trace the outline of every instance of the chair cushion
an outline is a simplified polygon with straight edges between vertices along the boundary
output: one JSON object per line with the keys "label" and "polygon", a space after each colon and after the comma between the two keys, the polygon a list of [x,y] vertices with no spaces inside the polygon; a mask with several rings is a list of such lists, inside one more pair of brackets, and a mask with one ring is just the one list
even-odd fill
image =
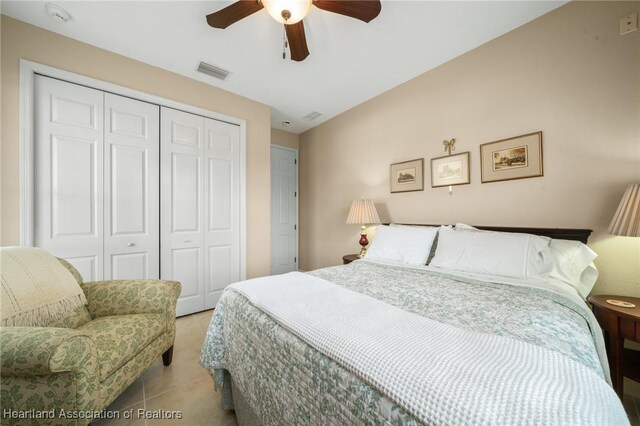
{"label": "chair cushion", "polygon": [[166,315],[160,314],[146,313],[148,314],[136,314],[99,317],[77,328],[78,331],[82,331],[90,336],[96,345],[98,354],[98,363],[100,371],[100,382],[104,381],[111,374],[135,356],[151,342],[166,331]]}

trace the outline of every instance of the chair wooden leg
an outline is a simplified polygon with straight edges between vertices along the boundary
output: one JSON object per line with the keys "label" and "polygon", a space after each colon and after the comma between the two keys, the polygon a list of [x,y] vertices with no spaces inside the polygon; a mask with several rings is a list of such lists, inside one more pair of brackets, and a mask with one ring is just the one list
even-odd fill
{"label": "chair wooden leg", "polygon": [[162,354],[163,364],[164,366],[168,366],[171,364],[172,360],[173,350],[173,346],[172,346],[168,349]]}

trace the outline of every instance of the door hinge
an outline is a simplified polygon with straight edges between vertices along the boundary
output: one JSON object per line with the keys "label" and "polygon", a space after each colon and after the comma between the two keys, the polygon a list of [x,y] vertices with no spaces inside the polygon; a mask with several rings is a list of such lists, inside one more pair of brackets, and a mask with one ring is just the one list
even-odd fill
{"label": "door hinge", "polygon": [[297,230],[297,226],[298,225],[294,224],[294,230]]}
{"label": "door hinge", "polygon": [[297,164],[297,159],[294,159],[294,164],[298,165]]}
{"label": "door hinge", "polygon": [[294,263],[297,263],[297,257],[294,257]]}
{"label": "door hinge", "polygon": [[294,197],[297,197],[297,192],[294,192]]}

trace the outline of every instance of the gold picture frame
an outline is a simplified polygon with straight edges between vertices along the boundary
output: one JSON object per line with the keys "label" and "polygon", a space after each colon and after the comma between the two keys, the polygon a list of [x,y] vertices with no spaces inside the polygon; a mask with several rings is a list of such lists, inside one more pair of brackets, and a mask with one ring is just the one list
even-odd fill
{"label": "gold picture frame", "polygon": [[543,161],[542,132],[538,131],[514,137],[487,143],[480,145],[481,171],[481,183],[487,183],[543,176]]}
{"label": "gold picture frame", "polygon": [[470,184],[470,151],[460,153],[431,159],[431,188]]}
{"label": "gold picture frame", "polygon": [[393,193],[403,192],[422,191],[424,188],[424,158],[417,159],[393,164],[390,165],[390,192]]}

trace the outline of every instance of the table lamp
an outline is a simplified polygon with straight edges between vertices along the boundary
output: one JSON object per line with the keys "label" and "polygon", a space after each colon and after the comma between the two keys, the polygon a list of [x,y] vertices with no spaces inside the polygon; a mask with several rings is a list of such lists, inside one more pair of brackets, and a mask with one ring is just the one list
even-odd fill
{"label": "table lamp", "polygon": [[[630,184],[626,190],[609,227],[608,232],[613,235],[632,237],[640,237],[640,184]],[[626,301],[612,299],[605,302],[614,305],[634,309],[635,305]]]}
{"label": "table lamp", "polygon": [[[640,183],[636,183],[628,185],[609,227],[608,232],[613,235],[631,237],[640,237]],[[625,368],[620,366],[629,362],[630,365],[634,365],[640,357],[637,351],[624,348],[624,339],[616,338],[616,344],[611,343],[610,346],[617,346],[617,352],[625,355],[614,356],[614,360],[611,364],[611,374],[616,392],[622,397],[623,393],[623,377]],[[616,306],[631,309],[637,306],[630,300],[607,299],[606,303]],[[617,331],[618,325],[619,317],[613,316],[615,319],[615,326]],[[631,376],[632,380],[637,380],[638,377]],[[638,336],[638,330],[636,329],[636,339]],[[633,325],[633,319],[628,321]]]}
{"label": "table lamp", "polygon": [[367,237],[365,224],[379,224],[380,220],[373,201],[362,198],[362,199],[353,201],[346,222],[348,224],[360,224],[361,226],[360,238],[359,243],[361,246],[359,257],[363,258],[366,253],[366,247],[369,243]]}
{"label": "table lamp", "polygon": [[640,184],[636,183],[628,186],[609,227],[608,232],[613,235],[635,237],[640,237]]}

